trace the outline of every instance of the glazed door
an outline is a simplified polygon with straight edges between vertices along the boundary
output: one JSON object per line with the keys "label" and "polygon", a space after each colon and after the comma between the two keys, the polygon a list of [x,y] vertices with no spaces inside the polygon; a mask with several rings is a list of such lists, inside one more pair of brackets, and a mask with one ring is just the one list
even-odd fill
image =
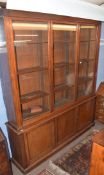
{"label": "glazed door", "polygon": [[19,86],[20,98],[22,115],[24,119],[29,118],[33,116],[37,116],[41,114],[50,110],[49,96],[50,90],[49,80],[48,57],[48,23],[42,22],[26,22],[14,21],[12,24],[14,35],[14,43],[16,59],[17,67],[17,73]]}
{"label": "glazed door", "polygon": [[52,27],[53,31],[53,53],[54,75],[54,106],[57,107],[64,104],[74,101],[75,97],[75,67],[76,49],[76,25],[55,24],[53,24],[53,25]]}
{"label": "glazed door", "polygon": [[84,96],[91,95],[93,93],[94,89],[95,69],[96,50],[96,39],[97,41],[96,34],[96,26],[86,26],[82,25],[80,28],[80,37],[79,54],[78,71],[78,98]]}

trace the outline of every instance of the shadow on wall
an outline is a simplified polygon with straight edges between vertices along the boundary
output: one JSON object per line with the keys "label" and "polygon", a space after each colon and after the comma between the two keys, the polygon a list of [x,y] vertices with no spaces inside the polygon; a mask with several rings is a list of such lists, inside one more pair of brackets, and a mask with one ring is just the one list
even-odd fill
{"label": "shadow on wall", "polygon": [[104,22],[102,22],[101,33],[100,45],[99,56],[98,68],[97,79],[97,84],[96,88],[98,88],[98,87],[100,83],[100,82],[104,81]]}
{"label": "shadow on wall", "polygon": [[11,156],[11,152],[9,143],[7,131],[5,123],[7,122],[7,117],[5,105],[4,103],[2,90],[1,85],[1,79],[0,82],[0,126],[4,133],[7,139],[8,143],[9,151]]}

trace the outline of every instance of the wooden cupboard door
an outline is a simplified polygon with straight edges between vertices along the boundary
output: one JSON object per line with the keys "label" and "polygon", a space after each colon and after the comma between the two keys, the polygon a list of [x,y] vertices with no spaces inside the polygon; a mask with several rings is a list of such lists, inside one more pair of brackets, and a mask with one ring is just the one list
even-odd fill
{"label": "wooden cupboard door", "polygon": [[75,134],[76,130],[76,122],[75,109],[70,111],[69,111],[65,113],[58,117],[57,122],[57,129],[58,139],[58,143],[59,143],[69,138],[74,134]]}
{"label": "wooden cupboard door", "polygon": [[95,101],[93,100],[90,101],[85,103],[79,106],[78,115],[78,130],[79,130],[83,129],[87,126],[93,121],[94,117],[94,113]]}
{"label": "wooden cupboard door", "polygon": [[54,122],[53,120],[41,125],[36,128],[35,128],[31,130],[27,134],[28,151],[29,157],[29,164],[33,163],[33,162],[42,158],[43,157],[53,149],[55,145],[55,139],[54,126]]}

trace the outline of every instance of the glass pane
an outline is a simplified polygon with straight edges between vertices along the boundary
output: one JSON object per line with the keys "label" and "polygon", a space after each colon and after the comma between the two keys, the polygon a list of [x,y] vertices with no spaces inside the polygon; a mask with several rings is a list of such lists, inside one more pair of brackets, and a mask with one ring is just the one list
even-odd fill
{"label": "glass pane", "polygon": [[47,24],[43,24],[35,23],[37,24],[31,23],[19,23],[14,22],[13,24],[14,34],[14,41],[16,56],[17,60],[17,64],[18,70],[25,69],[41,67],[47,67],[48,63],[47,59],[48,55],[48,31],[47,33],[48,26]]}
{"label": "glass pane", "polygon": [[53,27],[53,31],[54,57],[54,92],[55,106],[58,106],[64,104],[64,103],[73,101],[75,97],[75,60],[76,54],[75,56],[76,50],[76,26],[70,25],[62,25],[54,24]]}
{"label": "glass pane", "polygon": [[48,65],[48,24],[42,23],[35,23],[13,22],[14,40],[15,51],[17,63],[17,72],[19,83],[20,93],[21,109],[23,116],[24,119],[29,117],[32,116],[36,116],[44,112],[49,110],[49,86]]}
{"label": "glass pane", "polygon": [[43,97],[45,98],[41,97],[31,101],[29,101],[26,103],[22,103],[22,108],[23,118],[25,119],[32,116],[37,116],[45,112],[49,111],[48,105],[49,105],[48,101],[49,102],[48,96],[46,97],[47,96]]}
{"label": "glass pane", "polygon": [[94,26],[81,26],[80,33],[80,53],[79,64],[78,83],[78,97],[82,96],[89,95],[93,92],[93,88],[94,74],[95,63],[96,47],[96,27]]}

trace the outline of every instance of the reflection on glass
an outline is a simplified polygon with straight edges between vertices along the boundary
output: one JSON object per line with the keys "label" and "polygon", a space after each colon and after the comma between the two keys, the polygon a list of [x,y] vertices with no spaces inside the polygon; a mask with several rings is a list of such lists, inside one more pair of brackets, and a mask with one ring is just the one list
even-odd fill
{"label": "reflection on glass", "polygon": [[59,106],[62,104],[73,101],[75,97],[75,62],[76,38],[76,26],[72,25],[55,24],[54,23],[52,28],[53,28],[54,54],[54,92],[55,106]]}
{"label": "reflection on glass", "polygon": [[17,73],[19,82],[20,96],[21,105],[21,109],[23,116],[24,119],[29,117],[32,116],[37,116],[49,110],[49,87],[48,66],[48,24],[44,23],[29,23],[14,21],[12,27],[13,27],[14,35],[14,43],[16,56],[17,64]]}
{"label": "reflection on glass", "polygon": [[78,76],[78,97],[83,96],[90,95],[93,91],[93,84],[95,63],[96,47],[96,27],[94,26],[81,26],[80,33],[80,53],[79,66],[78,71],[79,69]]}

